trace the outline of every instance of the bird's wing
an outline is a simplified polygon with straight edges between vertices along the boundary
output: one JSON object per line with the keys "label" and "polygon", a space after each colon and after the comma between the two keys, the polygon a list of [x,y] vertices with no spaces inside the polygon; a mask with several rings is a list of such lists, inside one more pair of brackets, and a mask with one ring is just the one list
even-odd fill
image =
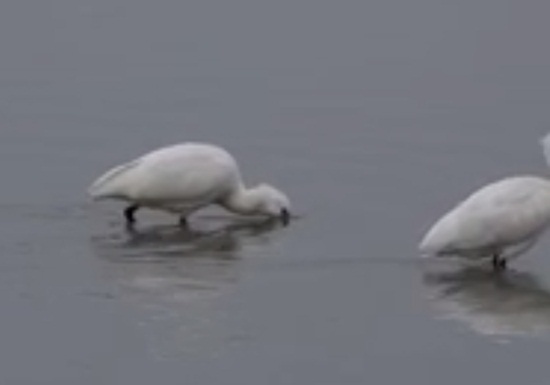
{"label": "bird's wing", "polygon": [[460,244],[466,248],[473,248],[499,244],[513,244],[524,240],[540,232],[546,225],[550,217],[548,202],[549,197],[546,192],[535,189],[517,189],[519,190],[504,192],[490,196],[480,197],[476,200],[466,203],[460,214],[460,219],[456,222],[461,224],[458,233],[463,234]]}
{"label": "bird's wing", "polygon": [[165,203],[186,201],[191,204],[198,201],[209,201],[227,192],[231,186],[234,178],[234,170],[228,168],[223,165],[213,163],[207,159],[201,160],[194,159],[190,161],[183,158],[181,162],[164,161],[146,162],[137,170],[133,179],[134,193],[140,199],[151,202],[160,201]]}
{"label": "bird's wing", "polygon": [[527,177],[507,180],[487,186],[479,190],[440,219],[430,230],[421,243],[421,250],[430,253],[444,253],[491,248],[523,241],[538,234],[546,227],[550,220],[550,195],[546,182],[542,183],[541,180]]}

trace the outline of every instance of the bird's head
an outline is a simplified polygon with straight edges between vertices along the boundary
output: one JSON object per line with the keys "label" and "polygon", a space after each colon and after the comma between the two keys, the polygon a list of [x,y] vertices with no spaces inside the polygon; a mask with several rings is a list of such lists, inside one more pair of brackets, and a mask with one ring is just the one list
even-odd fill
{"label": "bird's head", "polygon": [[267,216],[273,218],[280,218],[285,227],[289,222],[291,217],[290,210],[290,200],[283,192],[268,184],[260,184],[253,189],[257,199],[256,212],[258,214]]}

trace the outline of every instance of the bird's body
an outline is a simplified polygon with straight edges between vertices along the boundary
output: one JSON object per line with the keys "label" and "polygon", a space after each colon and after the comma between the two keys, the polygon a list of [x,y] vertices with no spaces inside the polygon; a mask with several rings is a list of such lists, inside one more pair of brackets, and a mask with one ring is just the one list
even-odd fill
{"label": "bird's body", "polygon": [[424,254],[441,256],[454,255],[472,259],[493,258],[493,262],[505,266],[506,259],[521,254],[534,244],[538,237],[550,224],[550,181],[545,179],[533,176],[519,176],[504,179],[488,185],[475,192],[436,222],[421,242],[420,249]]}
{"label": "bird's body", "polygon": [[281,192],[268,185],[260,185],[252,189],[245,189],[237,163],[227,151],[214,145],[201,143],[184,143],[155,150],[135,160],[116,167],[108,171],[94,182],[88,191],[94,199],[114,199],[126,201],[132,204],[126,217],[133,222],[133,211],[139,207],[146,207],[179,214],[185,219],[191,213],[210,204],[218,204],[234,212],[242,214],[276,216],[289,210],[288,198]]}

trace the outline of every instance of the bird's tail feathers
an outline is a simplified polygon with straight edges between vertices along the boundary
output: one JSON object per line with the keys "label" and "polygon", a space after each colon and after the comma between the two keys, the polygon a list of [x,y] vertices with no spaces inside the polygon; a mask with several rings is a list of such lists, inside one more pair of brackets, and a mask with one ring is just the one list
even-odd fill
{"label": "bird's tail feathers", "polygon": [[140,161],[136,160],[113,168],[101,176],[89,187],[88,192],[91,197],[96,200],[120,195],[120,183],[124,175],[130,170],[134,169]]}

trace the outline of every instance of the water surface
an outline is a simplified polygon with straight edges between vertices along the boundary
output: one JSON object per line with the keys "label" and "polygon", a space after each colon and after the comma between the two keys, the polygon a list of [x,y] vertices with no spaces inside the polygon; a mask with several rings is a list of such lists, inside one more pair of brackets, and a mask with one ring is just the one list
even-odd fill
{"label": "water surface", "polygon": [[[537,140],[550,129],[550,54],[547,47],[549,5],[539,2],[430,0],[349,2],[299,0],[262,3],[247,1],[55,1],[5,2],[0,6],[0,170],[0,306],[2,310],[0,377],[1,384],[365,384],[546,383],[550,330],[550,242],[542,241],[529,255],[517,261],[508,275],[498,278],[486,271],[417,258],[416,244],[431,222],[471,190],[497,178],[518,173],[549,174]],[[286,228],[242,221],[217,210],[193,217],[193,233],[180,232],[172,217],[143,212],[135,233],[124,230],[120,204],[92,205],[84,194],[89,183],[105,169],[159,146],[187,140],[213,141],[236,155],[248,183],[270,182],[286,190],[301,218]]]}

